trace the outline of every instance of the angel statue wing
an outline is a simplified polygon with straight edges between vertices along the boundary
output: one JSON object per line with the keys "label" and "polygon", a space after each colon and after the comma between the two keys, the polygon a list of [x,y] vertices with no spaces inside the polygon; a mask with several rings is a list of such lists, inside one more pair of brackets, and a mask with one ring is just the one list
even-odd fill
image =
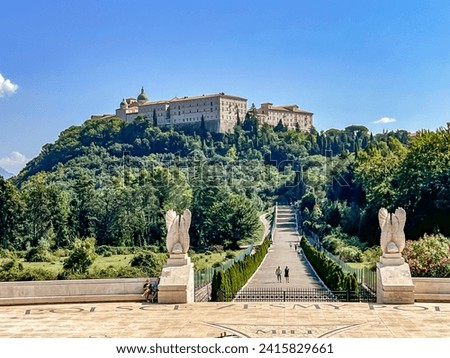
{"label": "angel statue wing", "polygon": [[389,222],[390,216],[386,208],[383,207],[379,210],[378,215],[379,223],[381,231],[380,244],[383,254],[386,252],[386,248],[389,241],[389,230],[390,224]]}
{"label": "angel statue wing", "polygon": [[402,231],[404,230],[404,228],[406,220],[406,213],[404,209],[400,207],[395,210],[395,216],[398,220],[399,224],[399,228],[398,229]]}
{"label": "angel statue wing", "polygon": [[393,222],[396,221],[395,230],[393,233],[393,238],[392,238],[396,245],[397,245],[399,252],[402,252],[405,246],[405,239],[404,228],[406,220],[406,213],[404,209],[402,208],[397,208],[394,213],[393,216]]}
{"label": "angel statue wing", "polygon": [[168,250],[169,253],[171,253],[174,246],[178,241],[178,230],[179,230],[177,222],[177,215],[175,211],[173,210],[168,210],[165,216],[167,231],[166,246]]}
{"label": "angel statue wing", "polygon": [[180,242],[183,248],[183,253],[187,253],[189,249],[190,242],[189,237],[189,228],[191,223],[192,215],[189,209],[185,209],[182,216],[180,218],[179,238],[179,242]]}
{"label": "angel statue wing", "polygon": [[389,214],[386,208],[382,207],[382,209],[381,207],[378,214],[379,224],[381,229],[383,232],[383,229],[389,216]]}

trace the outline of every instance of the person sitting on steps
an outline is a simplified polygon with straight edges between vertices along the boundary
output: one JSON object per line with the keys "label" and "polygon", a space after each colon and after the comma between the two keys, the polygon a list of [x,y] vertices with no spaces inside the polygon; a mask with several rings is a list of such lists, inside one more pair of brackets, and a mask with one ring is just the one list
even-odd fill
{"label": "person sitting on steps", "polygon": [[151,285],[150,280],[148,277],[144,285],[143,286],[143,291],[142,298],[143,296],[145,301],[149,301],[149,296],[151,288]]}
{"label": "person sitting on steps", "polygon": [[151,302],[153,303],[158,301],[158,291],[159,277],[158,280],[152,282],[150,288],[150,292]]}

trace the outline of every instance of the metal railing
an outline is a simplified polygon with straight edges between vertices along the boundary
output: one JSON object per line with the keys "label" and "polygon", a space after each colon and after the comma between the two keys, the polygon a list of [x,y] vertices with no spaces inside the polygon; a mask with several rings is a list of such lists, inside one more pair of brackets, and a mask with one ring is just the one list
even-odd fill
{"label": "metal railing", "polygon": [[327,289],[317,288],[246,288],[235,294],[231,292],[223,293],[222,297],[223,301],[250,302],[376,302],[376,297],[372,294],[364,290],[352,291],[331,291]]}

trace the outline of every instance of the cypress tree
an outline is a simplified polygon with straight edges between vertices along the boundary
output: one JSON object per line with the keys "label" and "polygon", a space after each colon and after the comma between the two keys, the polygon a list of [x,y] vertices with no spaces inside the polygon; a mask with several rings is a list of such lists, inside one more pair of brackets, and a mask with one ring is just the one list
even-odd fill
{"label": "cypress tree", "polygon": [[157,118],[156,109],[154,109],[153,112],[153,126],[156,127],[157,127],[158,123],[157,122]]}

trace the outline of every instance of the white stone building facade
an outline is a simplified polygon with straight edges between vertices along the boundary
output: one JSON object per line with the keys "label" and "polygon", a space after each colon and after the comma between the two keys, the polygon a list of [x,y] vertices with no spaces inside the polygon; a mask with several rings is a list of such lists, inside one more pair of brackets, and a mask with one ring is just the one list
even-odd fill
{"label": "white stone building facade", "polygon": [[257,117],[261,123],[266,123],[272,126],[275,126],[281,121],[285,127],[289,129],[294,130],[298,129],[302,131],[309,131],[312,127],[312,121],[313,113],[302,110],[296,105],[275,106],[271,103],[263,103],[259,109],[257,109]]}
{"label": "white stone building facade", "polygon": [[128,122],[133,121],[138,115],[144,115],[151,120],[156,116],[157,126],[200,124],[203,115],[206,128],[211,131],[223,133],[232,131],[237,121],[238,117],[243,121],[247,111],[247,99],[222,93],[190,97],[174,98],[170,100],[156,101],[149,101],[143,89],[137,99],[131,98],[125,99],[120,103],[120,108],[116,110],[116,116]]}
{"label": "white stone building facade", "polygon": [[[145,115],[150,121],[156,117],[157,126],[178,125],[199,125],[203,116],[205,126],[209,131],[222,133],[232,131],[238,120],[244,121],[247,111],[247,99],[222,93],[189,97],[175,98],[168,100],[150,101],[142,87],[139,97],[123,99],[116,111],[116,116],[128,122],[134,121],[138,115]],[[312,113],[299,109],[298,105],[282,106],[274,106],[270,103],[264,103],[256,112],[259,122],[275,126],[281,121],[288,129],[298,129],[309,132],[312,126]]]}

